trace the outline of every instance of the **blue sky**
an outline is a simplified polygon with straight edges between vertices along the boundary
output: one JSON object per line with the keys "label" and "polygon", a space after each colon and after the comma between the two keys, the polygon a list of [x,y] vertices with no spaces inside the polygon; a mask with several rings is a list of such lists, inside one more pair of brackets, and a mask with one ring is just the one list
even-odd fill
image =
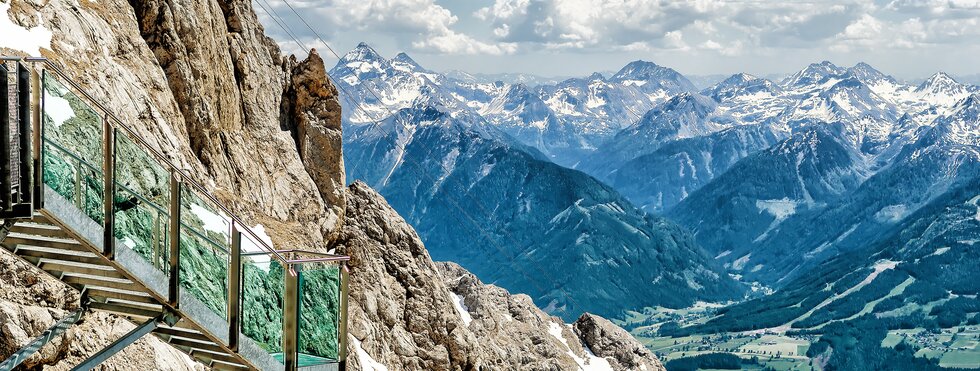
{"label": "blue sky", "polygon": [[267,32],[288,52],[303,52],[269,15],[277,14],[306,47],[322,48],[322,44],[286,5],[290,5],[340,54],[364,40],[388,57],[404,50],[424,66],[439,71],[455,69],[483,73],[524,72],[547,76],[574,76],[617,69],[632,59],[650,60],[688,74],[727,74],[745,72],[763,75],[796,71],[809,63],[825,60],[848,66],[864,60],[884,72],[903,78],[925,77],[939,70],[962,76],[980,73],[980,0],[732,1],[566,0],[252,0]]}

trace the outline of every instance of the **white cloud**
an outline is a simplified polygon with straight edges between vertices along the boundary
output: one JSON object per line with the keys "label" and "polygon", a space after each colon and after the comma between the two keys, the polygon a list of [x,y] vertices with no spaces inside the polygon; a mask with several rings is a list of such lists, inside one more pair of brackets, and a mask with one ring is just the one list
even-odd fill
{"label": "white cloud", "polygon": [[[838,50],[871,45],[882,48],[905,48],[930,42],[976,34],[980,8],[980,0],[897,0],[880,7],[870,0],[789,2],[711,1],[668,2],[653,0],[497,0],[492,5],[477,10],[474,16],[508,32],[493,32],[498,41],[526,44],[540,44],[553,49],[628,50],[646,50],[651,49],[714,52],[726,55],[742,54],[745,49],[819,48],[826,47]],[[900,32],[901,37],[892,38],[892,42],[882,42],[890,32]],[[949,17],[937,18],[937,13]]]}
{"label": "white cloud", "polygon": [[682,31],[677,30],[673,31],[669,31],[664,34],[664,46],[670,49],[687,50],[690,48],[683,39],[683,35]]}
{"label": "white cloud", "polygon": [[[912,70],[926,70],[935,62],[973,72],[975,68],[969,63],[980,49],[980,0],[816,0],[794,1],[715,0],[481,0],[484,5],[440,0],[288,0],[331,43],[366,41],[413,52],[454,57],[433,60],[432,65],[462,63],[490,70],[498,68],[492,58],[473,58],[465,55],[518,55],[510,58],[528,70],[541,69],[542,61],[588,54],[593,62],[604,52],[682,64],[694,70],[712,69],[757,68],[756,72],[779,63],[807,63],[809,59],[866,60]],[[323,47],[281,0],[260,0],[254,3],[266,28],[285,50],[302,53],[257,5],[269,1],[307,47]],[[585,68],[578,65],[561,67],[565,71]],[[776,70],[788,70],[796,66],[778,66]]]}
{"label": "white cloud", "polygon": [[[485,42],[454,30],[454,25],[460,20],[450,10],[437,4],[431,0],[291,0],[289,4],[320,29],[321,34],[329,34],[335,30],[358,31],[366,31],[388,34],[397,39],[402,39],[416,49],[448,54],[508,54],[517,51],[516,45],[511,43]],[[274,11],[289,24],[292,32],[302,39],[313,35],[295,16],[283,0],[258,0],[261,9],[262,2],[267,1]],[[272,32],[280,31],[268,14],[262,14],[264,22]],[[281,39],[290,37],[284,33],[280,33]]]}
{"label": "white cloud", "polygon": [[491,44],[478,41],[466,35],[453,32],[441,35],[428,37],[422,40],[411,43],[413,47],[418,50],[422,50],[431,51],[448,54],[487,54],[493,55],[512,54],[517,51],[517,45],[514,43],[499,43]]}
{"label": "white cloud", "polygon": [[[886,21],[865,13],[865,15],[848,25],[837,35],[830,49],[836,51],[852,51],[858,49],[876,50],[885,49],[905,49],[934,47],[941,45],[956,45],[980,38],[980,16],[971,18],[925,18],[915,17],[902,20]],[[889,4],[889,9],[895,9],[894,4]],[[932,11],[935,7],[927,7]]]}

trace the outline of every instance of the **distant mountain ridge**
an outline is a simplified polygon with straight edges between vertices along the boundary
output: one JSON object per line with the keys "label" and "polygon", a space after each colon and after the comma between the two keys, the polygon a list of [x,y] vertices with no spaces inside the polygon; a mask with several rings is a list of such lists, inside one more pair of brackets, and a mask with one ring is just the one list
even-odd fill
{"label": "distant mountain ridge", "polygon": [[[699,300],[719,302],[751,298],[720,309],[716,316],[696,326],[666,328],[666,334],[805,331],[815,334],[809,358],[848,370],[870,358],[920,365],[935,363],[881,346],[885,334],[909,321],[942,328],[976,322],[970,275],[942,268],[980,264],[972,246],[980,239],[975,189],[980,173],[980,95],[976,86],[963,84],[942,72],[919,84],[904,83],[862,62],[848,68],[825,61],[809,65],[777,81],[739,73],[699,90],[679,73],[651,62],[635,61],[613,74],[599,74],[538,85],[463,81],[411,67],[411,77],[376,72],[371,83],[413,99],[382,98],[387,102],[406,102],[379,124],[394,130],[385,140],[368,133],[366,121],[347,123],[348,159],[369,158],[376,163],[351,176],[372,180],[428,241],[434,257],[459,261],[483,279],[530,294],[550,314],[592,306],[614,318],[620,310],[652,304],[677,307]],[[469,248],[475,243],[459,237],[483,233],[460,223],[449,225],[439,221],[460,219],[454,210],[481,211],[474,219],[506,244],[499,251]],[[569,284],[550,288],[506,269],[508,263]],[[860,338],[860,349],[841,348],[839,333]],[[458,206],[443,200],[465,194]]]}
{"label": "distant mountain ridge", "polygon": [[[347,89],[374,86],[379,97],[368,91],[358,93],[378,121],[353,113],[344,118],[345,155],[351,179],[362,179],[376,189],[416,228],[434,258],[457,262],[487,282],[530,295],[544,310],[572,321],[582,311],[618,316],[626,309],[660,305],[680,308],[698,301],[725,301],[741,298],[746,288],[729,277],[693,241],[691,235],[675,224],[640,211],[610,187],[581,172],[556,165],[545,152],[526,144],[532,137],[557,143],[575,133],[570,123],[549,107],[538,92],[520,84],[472,85],[431,73],[414,63],[380,58],[368,45],[360,45],[331,70],[332,78]],[[672,89],[673,84],[653,84],[646,90],[608,82],[598,74],[587,79],[570,79],[554,87],[553,96],[582,109],[582,115],[613,109],[614,105],[588,105],[588,99],[623,94],[643,100],[646,93]],[[646,62],[620,76],[635,82],[653,73],[674,76],[669,70]],[[541,123],[537,138],[500,119],[504,114]],[[594,88],[594,92],[582,95],[582,86]]]}
{"label": "distant mountain ridge", "polygon": [[[540,150],[541,159],[588,172],[614,188],[646,212],[662,212],[694,231],[697,242],[739,279],[777,285],[838,251],[848,250],[849,236],[867,236],[847,229],[825,228],[826,236],[810,238],[804,245],[795,244],[794,230],[816,222],[811,219],[835,209],[879,173],[904,163],[913,145],[926,140],[968,142],[970,127],[961,120],[937,125],[952,113],[970,114],[972,86],[962,85],[941,72],[918,86],[906,85],[862,62],[845,68],[826,61],[809,65],[778,83],[746,74],[735,74],[697,93],[692,83],[674,71],[651,62],[635,61],[608,77],[598,74],[534,88],[521,84],[463,82],[427,71],[412,63],[410,76],[380,73],[363,76],[392,91],[410,91],[414,98],[443,100],[444,114],[473,123],[461,126],[528,154]],[[860,213],[848,217],[856,223],[875,218],[874,214]],[[959,166],[937,158],[939,166]],[[371,62],[376,62],[371,53],[359,53]],[[425,128],[427,120],[411,124]],[[804,265],[792,257],[806,257]]]}

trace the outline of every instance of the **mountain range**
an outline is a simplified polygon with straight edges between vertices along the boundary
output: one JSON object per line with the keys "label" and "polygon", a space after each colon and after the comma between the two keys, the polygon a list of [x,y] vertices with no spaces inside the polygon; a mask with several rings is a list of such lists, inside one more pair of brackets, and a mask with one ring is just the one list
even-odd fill
{"label": "mountain range", "polygon": [[[417,229],[434,259],[456,262],[486,281],[514,291],[526,293],[550,313],[571,319],[583,310],[613,316],[623,314],[623,309],[660,305],[683,308],[699,300],[722,301],[740,299],[746,288],[728,276],[693,240],[692,236],[674,223],[639,210],[615,190],[583,172],[561,166],[552,161],[553,147],[536,147],[517,131],[513,121],[501,121],[501,112],[520,112],[513,117],[533,118],[544,122],[542,130],[532,132],[541,140],[556,138],[553,144],[581,133],[551,109],[546,101],[523,85],[473,84],[457,81],[421,68],[404,54],[386,60],[364,43],[342,58],[329,74],[342,90],[358,91],[363,100],[358,107],[347,107],[344,119],[345,156],[350,179],[362,179],[377,190]],[[573,79],[549,88],[553,95],[586,115],[598,116],[615,115],[623,106],[622,97],[632,97],[652,106],[651,97],[691,88],[677,73],[643,61],[629,66],[607,81],[603,78]],[[618,93],[619,105],[590,106],[580,101]],[[640,87],[642,79],[660,79],[665,75],[671,80]],[[593,93],[582,94],[588,85],[596,89]]]}
{"label": "mountain range", "polygon": [[[437,260],[454,260],[488,282],[531,295],[546,311],[589,310],[613,317],[643,307],[681,308],[696,301],[728,303],[713,319],[660,334],[673,335],[766,331],[818,334],[811,356],[850,370],[858,352],[821,352],[820,347],[839,347],[844,336],[871,343],[883,332],[854,333],[849,325],[894,331],[894,316],[918,323],[937,324],[934,311],[948,311],[942,326],[968,323],[977,311],[961,301],[977,297],[968,275],[943,266],[980,263],[972,248],[980,233],[975,198],[980,171],[980,87],[960,83],[942,71],[918,84],[907,84],[862,62],[847,68],[826,61],[812,64],[777,81],[739,73],[700,90],[675,70],[645,61],[631,62],[609,77],[600,74],[533,84],[463,80],[401,63],[407,56],[384,60],[365,44],[348,54],[330,73],[336,80],[378,87],[379,96],[360,102],[378,116],[350,116],[345,122],[346,160],[364,168],[350,173],[376,187],[419,231]],[[921,358],[889,350],[870,362],[921,362]],[[359,55],[372,55],[386,71],[364,69]]]}

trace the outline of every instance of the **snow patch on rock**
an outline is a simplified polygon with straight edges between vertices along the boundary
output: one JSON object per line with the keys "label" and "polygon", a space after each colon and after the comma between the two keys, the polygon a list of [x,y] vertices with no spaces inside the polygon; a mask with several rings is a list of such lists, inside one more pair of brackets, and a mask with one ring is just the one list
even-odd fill
{"label": "snow patch on rock", "polygon": [[467,327],[473,320],[470,314],[468,309],[465,304],[464,299],[461,295],[451,292],[450,291],[451,298],[455,308],[459,314],[462,320]]}
{"label": "snow patch on rock", "polygon": [[39,26],[28,29],[16,24],[11,20],[9,15],[10,3],[0,3],[0,11],[3,15],[0,18],[0,34],[4,35],[3,47],[21,51],[32,56],[40,56],[42,48],[50,50],[53,33],[42,26]]}
{"label": "snow patch on rock", "polygon": [[388,371],[387,366],[377,361],[363,349],[360,341],[355,337],[351,337],[351,340],[355,348],[359,363],[362,370],[367,371]]}

